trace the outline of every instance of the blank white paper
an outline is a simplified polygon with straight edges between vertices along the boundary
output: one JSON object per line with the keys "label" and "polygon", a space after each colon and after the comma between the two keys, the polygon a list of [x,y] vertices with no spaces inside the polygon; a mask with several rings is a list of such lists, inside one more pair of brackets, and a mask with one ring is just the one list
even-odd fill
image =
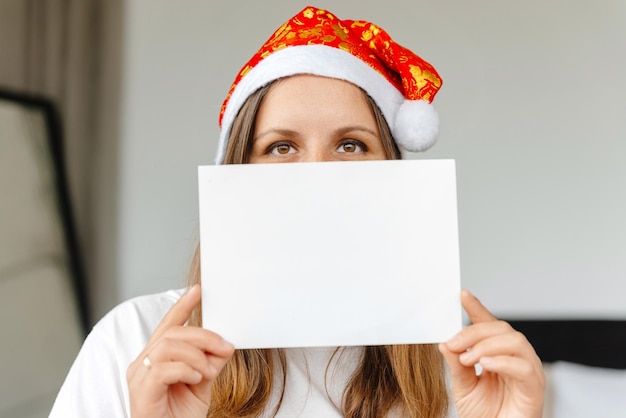
{"label": "blank white paper", "polygon": [[455,167],[454,160],[397,160],[379,161],[199,166],[199,193],[203,326],[219,334],[239,348],[299,347],[431,343],[445,341],[461,329],[460,277]]}

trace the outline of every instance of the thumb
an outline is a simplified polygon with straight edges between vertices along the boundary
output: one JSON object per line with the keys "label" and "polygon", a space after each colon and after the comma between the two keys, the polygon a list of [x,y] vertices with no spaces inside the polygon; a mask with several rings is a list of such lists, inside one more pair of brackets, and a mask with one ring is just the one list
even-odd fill
{"label": "thumb", "polygon": [[468,367],[460,363],[459,358],[459,354],[448,349],[445,343],[440,343],[438,347],[440,351],[447,363],[452,381],[452,390],[454,394],[462,397],[471,392],[475,386],[478,379],[474,366]]}
{"label": "thumb", "polygon": [[193,394],[198,398],[210,405],[212,392],[213,380],[205,379],[203,378],[201,382],[196,385],[188,385]]}

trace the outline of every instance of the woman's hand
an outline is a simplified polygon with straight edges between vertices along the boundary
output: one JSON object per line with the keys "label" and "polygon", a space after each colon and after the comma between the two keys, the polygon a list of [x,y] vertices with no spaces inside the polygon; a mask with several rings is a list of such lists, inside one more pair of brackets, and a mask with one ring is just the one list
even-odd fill
{"label": "woman's hand", "polygon": [[[452,379],[452,395],[460,418],[538,418],[542,416],[545,386],[545,378],[541,362],[534,350],[523,334],[516,331],[506,322],[497,320],[481,303],[478,299],[468,292],[462,291],[462,305],[473,323],[447,342],[440,344],[439,348],[448,364]],[[483,372],[477,377],[474,364],[480,364]]]}
{"label": "woman's hand", "polygon": [[234,351],[234,347],[216,334],[198,327],[184,326],[195,307],[200,303],[201,295],[200,286],[196,285],[183,295],[164,317],[152,335],[146,346],[134,362],[130,364],[127,373],[130,401],[131,416],[135,418],[148,417],[200,417],[205,418],[209,407],[212,384]]}

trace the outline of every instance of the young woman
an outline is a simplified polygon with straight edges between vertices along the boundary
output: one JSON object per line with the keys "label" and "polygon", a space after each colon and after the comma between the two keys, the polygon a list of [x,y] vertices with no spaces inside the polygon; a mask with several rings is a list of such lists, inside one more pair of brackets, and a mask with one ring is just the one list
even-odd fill
{"label": "young woman", "polygon": [[[471,293],[463,292],[461,302],[473,324],[443,345],[407,345],[259,350],[239,350],[200,324],[199,254],[197,250],[189,277],[189,290],[142,297],[118,306],[93,328],[57,399],[51,416],[224,417],[441,417],[542,417],[544,378],[541,363],[527,340],[507,324],[495,319]],[[383,30],[368,22],[340,20],[326,11],[308,7],[279,28],[239,74],[222,108],[218,164],[341,161],[401,158],[400,148],[416,151],[432,146],[437,132],[437,116],[429,105],[442,83],[435,70],[418,56],[394,43]],[[474,371],[477,363],[483,368],[480,376]]]}

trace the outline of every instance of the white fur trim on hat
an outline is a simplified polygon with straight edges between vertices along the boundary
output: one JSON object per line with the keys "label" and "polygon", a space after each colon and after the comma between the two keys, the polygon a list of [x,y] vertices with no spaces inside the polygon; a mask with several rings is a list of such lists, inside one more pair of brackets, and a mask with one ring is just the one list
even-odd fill
{"label": "white fur trim on hat", "polygon": [[[250,95],[260,88],[278,79],[299,74],[311,74],[344,80],[353,83],[365,91],[377,104],[386,120],[395,139],[399,146],[409,151],[424,150],[432,146],[436,138],[438,118],[432,106],[426,102],[407,103],[403,94],[380,73],[352,54],[337,48],[323,45],[303,45],[290,47],[274,52],[262,60],[241,79],[233,91],[223,115],[222,124],[215,163],[219,164],[223,163],[232,124],[239,110]],[[424,109],[424,104],[431,108],[430,112]],[[419,110],[416,115],[412,110]]]}

